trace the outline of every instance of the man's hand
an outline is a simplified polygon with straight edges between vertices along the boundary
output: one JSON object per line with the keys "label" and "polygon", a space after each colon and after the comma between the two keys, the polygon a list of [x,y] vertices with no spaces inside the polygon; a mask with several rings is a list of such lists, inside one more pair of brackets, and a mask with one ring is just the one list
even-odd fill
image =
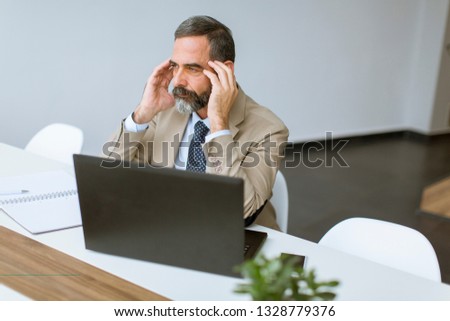
{"label": "man's hand", "polygon": [[209,61],[208,63],[211,68],[213,68],[216,74],[208,70],[204,69],[204,74],[211,80],[212,88],[211,94],[208,105],[208,117],[210,121],[211,133],[226,129],[229,129],[229,115],[231,108],[238,93],[238,91],[234,73],[232,69],[224,63],[217,61]]}
{"label": "man's hand", "polygon": [[141,124],[150,122],[159,112],[174,106],[175,102],[173,95],[167,91],[173,76],[172,70],[170,68],[170,59],[168,59],[155,68],[153,72],[148,79],[140,104],[137,107],[133,115],[133,119],[136,123]]}

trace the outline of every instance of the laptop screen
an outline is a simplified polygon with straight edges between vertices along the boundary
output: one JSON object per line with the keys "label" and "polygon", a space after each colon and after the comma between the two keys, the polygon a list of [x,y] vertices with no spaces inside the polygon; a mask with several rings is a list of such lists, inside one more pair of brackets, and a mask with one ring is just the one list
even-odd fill
{"label": "laptop screen", "polygon": [[108,160],[105,167],[105,159],[83,155],[74,155],[74,159],[79,198],[86,249],[208,272],[236,276],[233,267],[243,262],[244,234],[243,205],[243,180],[224,176],[196,173],[165,168],[157,168]]}

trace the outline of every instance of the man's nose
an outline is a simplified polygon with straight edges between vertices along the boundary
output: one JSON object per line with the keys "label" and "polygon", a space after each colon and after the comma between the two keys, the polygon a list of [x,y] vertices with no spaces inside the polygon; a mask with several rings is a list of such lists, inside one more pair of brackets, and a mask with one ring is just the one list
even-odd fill
{"label": "man's nose", "polygon": [[187,85],[184,72],[182,68],[178,68],[174,70],[172,82],[174,87],[186,87]]}

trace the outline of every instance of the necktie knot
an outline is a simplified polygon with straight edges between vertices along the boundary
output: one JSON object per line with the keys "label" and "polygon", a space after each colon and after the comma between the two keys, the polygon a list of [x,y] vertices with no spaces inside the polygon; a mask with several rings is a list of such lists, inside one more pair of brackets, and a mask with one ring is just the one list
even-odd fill
{"label": "necktie knot", "polygon": [[201,145],[205,142],[205,138],[208,132],[209,132],[209,128],[201,121],[197,121],[197,122],[194,126],[194,134],[190,143],[187,162],[186,170],[197,172],[205,172],[206,166],[206,160]]}
{"label": "necktie knot", "polygon": [[203,144],[205,142],[205,138],[208,132],[209,132],[209,128],[201,121],[197,121],[197,122],[194,127],[194,133],[193,140],[194,140]]}

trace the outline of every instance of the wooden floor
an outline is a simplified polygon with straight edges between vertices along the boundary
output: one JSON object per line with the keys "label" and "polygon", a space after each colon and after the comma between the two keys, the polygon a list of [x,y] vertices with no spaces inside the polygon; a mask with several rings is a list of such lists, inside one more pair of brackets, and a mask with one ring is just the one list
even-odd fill
{"label": "wooden floor", "polygon": [[426,187],[425,188],[422,194],[420,209],[423,212],[431,213],[431,214],[443,216],[445,218],[450,218],[450,176],[440,180]]}
{"label": "wooden floor", "polygon": [[[338,141],[328,142],[326,148],[320,149],[320,145],[296,145],[292,148],[288,148],[285,163],[281,171],[285,174],[289,189],[289,233],[316,242],[335,224],[346,218],[360,216],[385,220],[411,227],[421,231],[430,241],[435,249],[440,263],[443,282],[450,284],[450,220],[439,216],[422,213],[419,209],[424,188],[450,175],[450,135],[442,135],[427,139],[422,136],[401,133],[390,135],[359,138],[350,140],[338,153],[343,157],[333,159],[340,147]],[[312,152],[307,153],[307,146],[313,146]],[[349,167],[343,167],[342,159],[347,163]]]}

